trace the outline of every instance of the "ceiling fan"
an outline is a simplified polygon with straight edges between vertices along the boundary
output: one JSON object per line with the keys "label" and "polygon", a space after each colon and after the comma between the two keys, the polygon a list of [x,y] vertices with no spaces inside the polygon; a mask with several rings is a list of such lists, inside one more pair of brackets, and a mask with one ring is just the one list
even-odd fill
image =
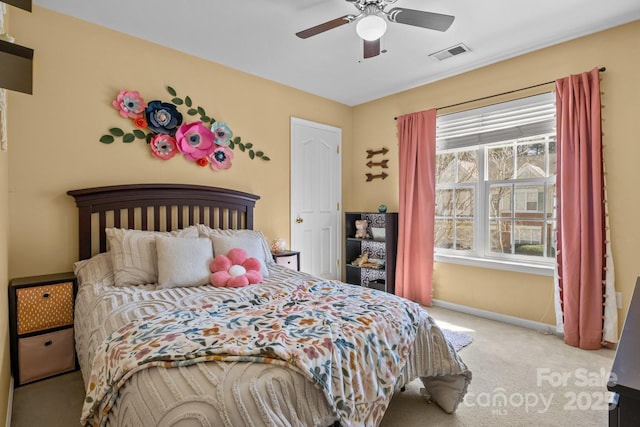
{"label": "ceiling fan", "polygon": [[298,37],[305,39],[311,37],[342,25],[357,21],[356,32],[364,40],[364,59],[380,55],[380,39],[386,30],[386,22],[384,18],[391,22],[400,23],[440,31],[446,31],[454,21],[454,16],[398,7],[386,11],[384,9],[398,0],[345,0],[354,5],[360,12],[355,15],[346,15],[326,22],[296,33]]}

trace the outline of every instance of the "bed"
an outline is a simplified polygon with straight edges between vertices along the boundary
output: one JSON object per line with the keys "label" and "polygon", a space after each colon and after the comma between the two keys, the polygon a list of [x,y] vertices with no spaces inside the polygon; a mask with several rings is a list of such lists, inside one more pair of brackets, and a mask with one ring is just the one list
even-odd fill
{"label": "bed", "polygon": [[[81,424],[111,426],[371,426],[378,425],[393,394],[418,377],[424,383],[425,395],[448,413],[454,412],[466,393],[472,374],[430,316],[418,305],[389,294],[336,281],[327,281],[275,264],[263,235],[253,229],[253,210],[259,196],[232,190],[205,186],[174,184],[133,184],[68,191],[78,206],[79,261],[73,267],[79,282],[74,324],[77,358],[87,390]],[[203,246],[186,256],[175,247],[194,247],[206,240],[212,257],[223,248],[242,247],[249,255],[260,259],[265,282],[241,288],[218,288],[202,282],[201,267],[183,268],[189,261],[205,256]]]}

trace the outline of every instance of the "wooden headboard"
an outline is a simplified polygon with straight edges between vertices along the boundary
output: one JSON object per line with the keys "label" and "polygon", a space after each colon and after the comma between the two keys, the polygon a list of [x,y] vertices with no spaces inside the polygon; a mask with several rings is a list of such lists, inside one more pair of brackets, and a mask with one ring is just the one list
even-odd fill
{"label": "wooden headboard", "polygon": [[233,190],[206,186],[182,184],[135,184],[99,187],[67,191],[74,198],[79,209],[79,259],[87,259],[99,252],[106,252],[106,241],[105,228],[110,227],[160,231],[169,231],[200,223],[212,228],[229,229],[253,229],[253,209],[260,196]]}

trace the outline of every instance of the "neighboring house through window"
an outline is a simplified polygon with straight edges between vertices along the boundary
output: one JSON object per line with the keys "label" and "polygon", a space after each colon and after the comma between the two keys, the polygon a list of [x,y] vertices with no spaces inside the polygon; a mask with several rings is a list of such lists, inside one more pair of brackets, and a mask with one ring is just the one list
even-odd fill
{"label": "neighboring house through window", "polygon": [[555,260],[554,242],[555,218],[554,206],[556,162],[555,97],[553,93],[540,95],[438,117],[437,128],[435,242],[436,260],[551,274]]}

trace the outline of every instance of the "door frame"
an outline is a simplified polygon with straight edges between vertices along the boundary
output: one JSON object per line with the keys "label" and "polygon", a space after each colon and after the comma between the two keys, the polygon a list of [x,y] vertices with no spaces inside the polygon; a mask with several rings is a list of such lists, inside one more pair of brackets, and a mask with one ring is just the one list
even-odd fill
{"label": "door frame", "polygon": [[336,194],[338,206],[335,212],[336,222],[336,279],[341,280],[343,267],[342,262],[342,218],[343,214],[342,193],[342,129],[338,127],[328,125],[291,116],[290,121],[290,222],[290,236],[292,244],[296,235],[295,219],[297,214],[295,210],[296,205],[294,199],[295,190],[297,189],[298,181],[294,175],[294,162],[296,150],[295,146],[294,131],[295,126],[299,124],[317,128],[336,133],[338,137],[338,148],[337,165],[338,175],[336,181]]}

